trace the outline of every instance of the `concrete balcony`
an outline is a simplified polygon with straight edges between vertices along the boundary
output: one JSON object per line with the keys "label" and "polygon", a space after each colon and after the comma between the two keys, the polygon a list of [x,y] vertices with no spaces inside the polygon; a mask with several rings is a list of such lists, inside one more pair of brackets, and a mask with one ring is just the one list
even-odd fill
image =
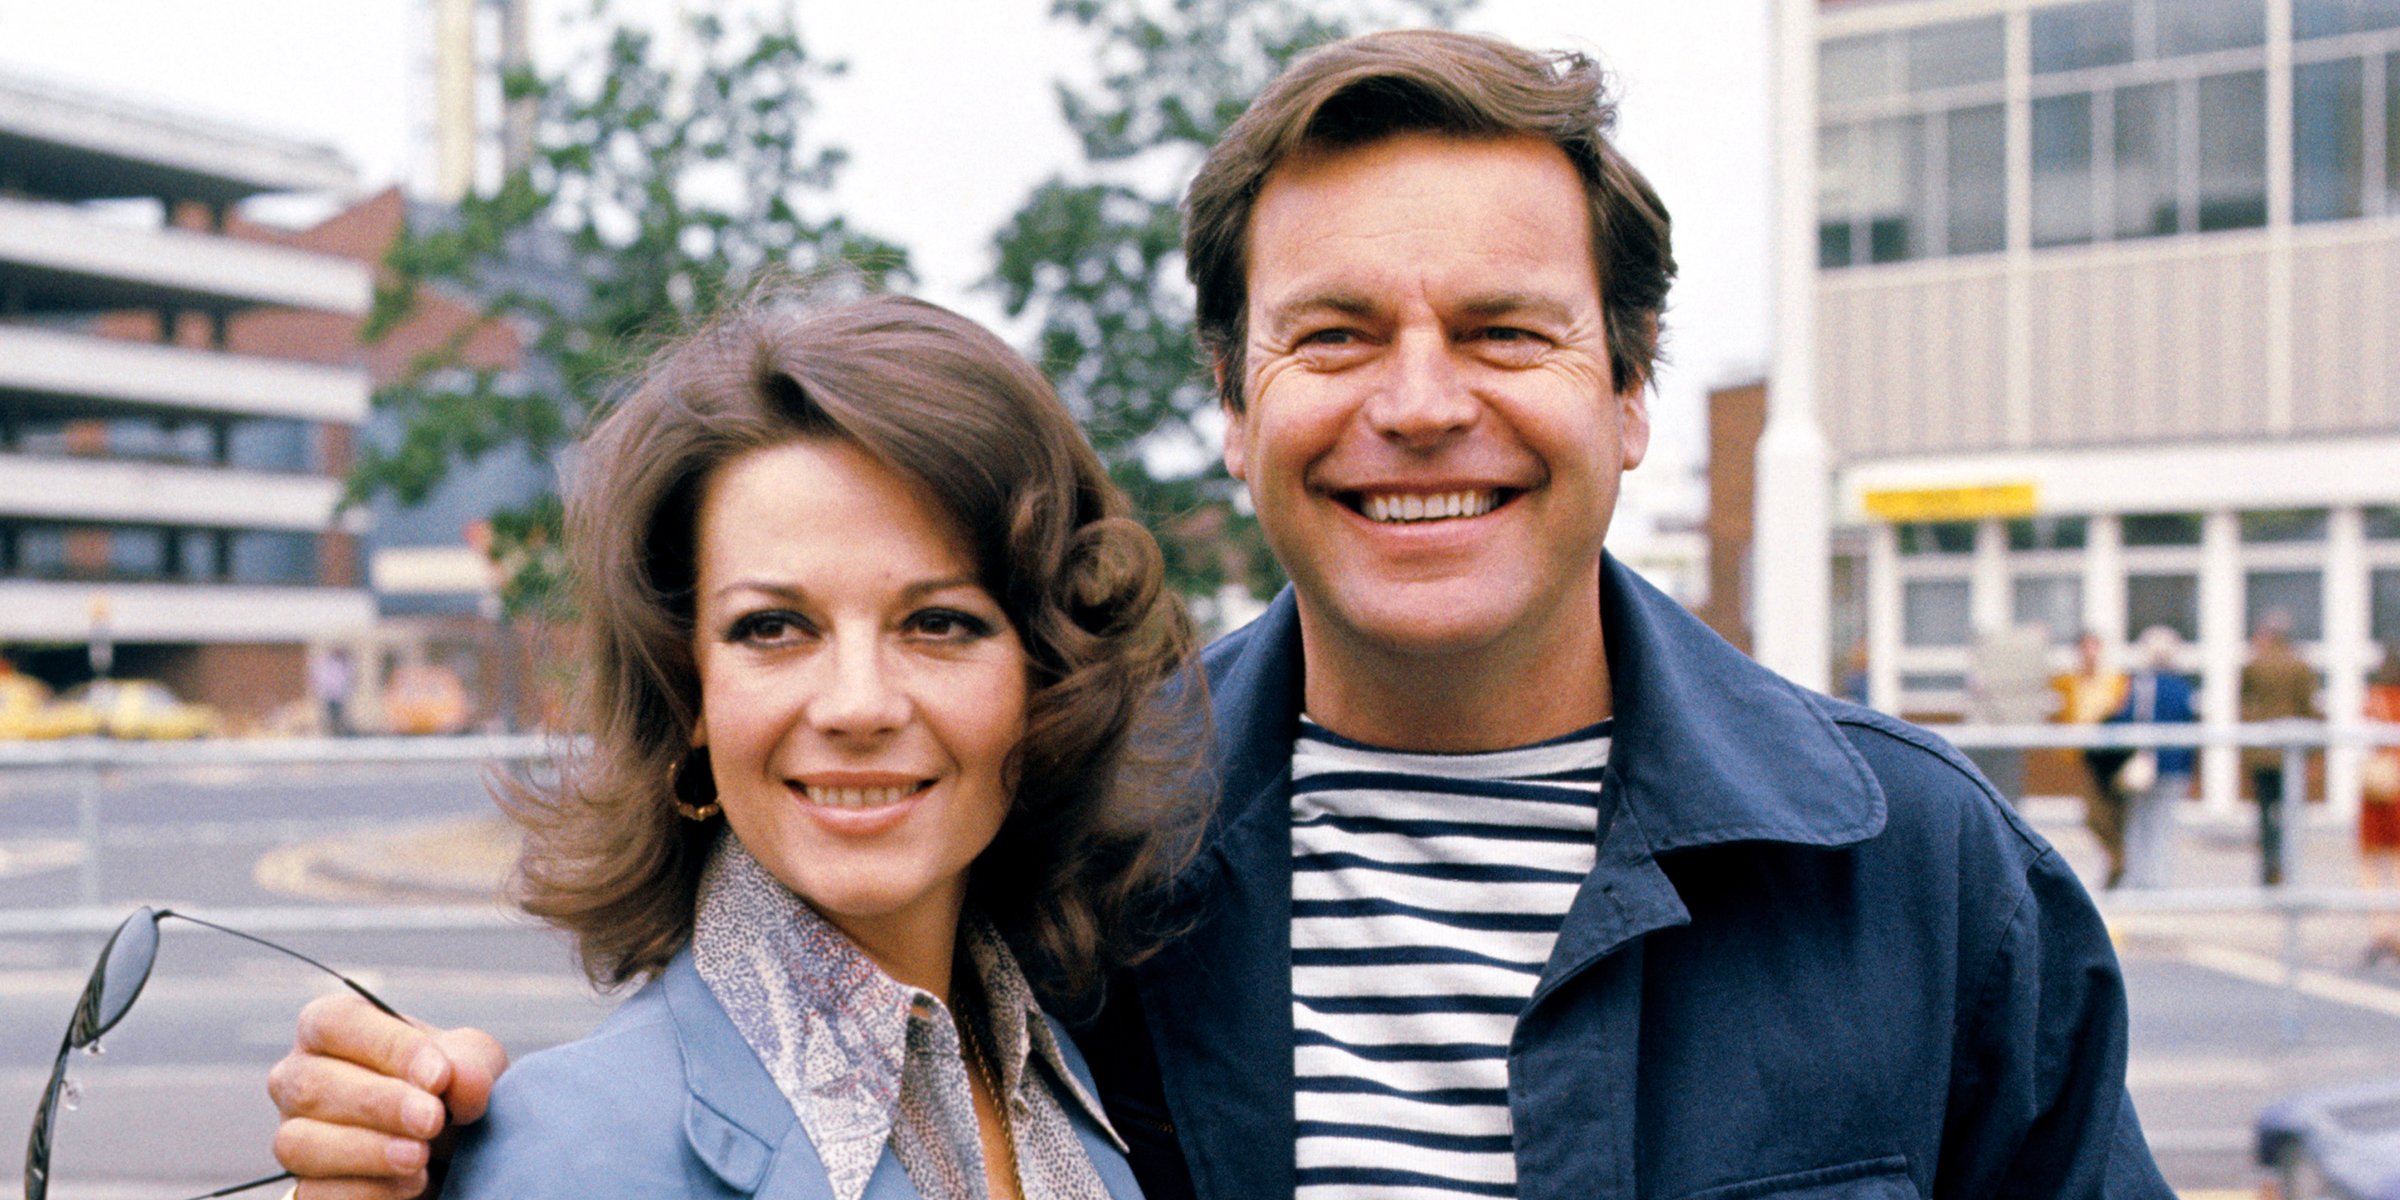
{"label": "concrete balcony", "polygon": [[89,399],[210,414],[276,417],[356,425],[367,419],[371,386],[365,371],[167,346],[96,338],[42,328],[0,325],[0,391]]}
{"label": "concrete balcony", "polygon": [[366,265],[334,256],[174,228],[138,228],[111,223],[77,207],[0,198],[0,292],[12,293],[29,312],[165,307],[221,311],[257,306],[285,307],[363,315],[372,301],[372,276]]}
{"label": "concrete balcony", "polygon": [[356,185],[352,166],[333,148],[238,127],[42,79],[20,76],[0,79],[0,157],[22,174],[14,186],[66,198],[165,196],[226,204],[265,191],[345,191]]}
{"label": "concrete balcony", "polygon": [[79,642],[91,636],[94,601],[105,602],[109,635],[118,642],[302,642],[357,635],[373,627],[376,612],[371,594],[363,589],[312,587],[266,587],[189,584],[136,584],[0,580],[0,641]]}
{"label": "concrete balcony", "polygon": [[0,455],[0,515],[84,522],[208,526],[317,532],[331,526],[342,483],[333,478],[116,460]]}

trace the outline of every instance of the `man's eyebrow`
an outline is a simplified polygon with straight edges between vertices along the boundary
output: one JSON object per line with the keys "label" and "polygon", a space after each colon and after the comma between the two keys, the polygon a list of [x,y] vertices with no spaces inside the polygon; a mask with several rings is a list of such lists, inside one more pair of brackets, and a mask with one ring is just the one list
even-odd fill
{"label": "man's eyebrow", "polygon": [[1378,308],[1370,299],[1358,293],[1339,291],[1329,291],[1304,294],[1271,306],[1265,313],[1264,325],[1267,332],[1279,335],[1309,317],[1329,313],[1356,318],[1365,318],[1373,315]]}
{"label": "man's eyebrow", "polygon": [[1512,291],[1472,297],[1458,307],[1465,315],[1483,319],[1512,316],[1530,316],[1562,324],[1571,322],[1571,312],[1566,304],[1552,297],[1535,293]]}

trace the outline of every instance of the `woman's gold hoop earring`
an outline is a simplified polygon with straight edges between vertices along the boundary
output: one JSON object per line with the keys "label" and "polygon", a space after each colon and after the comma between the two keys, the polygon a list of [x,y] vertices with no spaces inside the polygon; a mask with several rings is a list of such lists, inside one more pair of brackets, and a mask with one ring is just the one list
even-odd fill
{"label": "woman's gold hoop earring", "polygon": [[713,800],[695,804],[683,798],[681,790],[685,765],[694,758],[705,759],[707,750],[702,746],[671,765],[667,780],[667,786],[677,814],[683,819],[694,822],[704,822],[717,816],[721,811],[721,806]]}

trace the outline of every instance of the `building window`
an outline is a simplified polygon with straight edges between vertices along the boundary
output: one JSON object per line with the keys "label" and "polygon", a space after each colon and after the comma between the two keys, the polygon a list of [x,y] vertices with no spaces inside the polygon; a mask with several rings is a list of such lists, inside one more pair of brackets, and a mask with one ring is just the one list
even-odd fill
{"label": "building window", "polygon": [[108,576],[117,579],[142,580],[162,578],[168,574],[169,537],[166,530],[152,527],[116,526],[108,530]]}
{"label": "building window", "polygon": [[251,418],[231,421],[227,431],[226,465],[245,469],[265,471],[304,472],[317,470],[316,440],[313,427],[304,421],[270,418]]}
{"label": "building window", "polygon": [[2292,126],[2294,165],[2294,220],[2304,222],[2400,215],[2400,4],[2389,0],[2295,0]]}
{"label": "building window", "polygon": [[1977,527],[1974,522],[1916,522],[1902,524],[1896,529],[1899,552],[1904,556],[1943,555],[1962,555],[1974,553]]}
{"label": "building window", "polygon": [[1971,628],[1971,586],[1967,580],[1916,580],[1903,584],[1903,641],[1911,647],[1961,647],[1969,644]]}
{"label": "building window", "polygon": [[2400,506],[2376,506],[2365,508],[2362,513],[2365,535],[2369,540],[2400,540]]}
{"label": "building window", "polygon": [[30,525],[17,527],[15,572],[23,577],[45,579],[64,578],[68,572],[66,527],[54,525]]}
{"label": "building window", "polygon": [[2005,248],[2006,210],[2003,20],[1993,16],[1878,34],[1832,39],[1820,44],[1820,86],[1825,115],[1819,131],[1820,265],[1834,267],[1996,251]]}
{"label": "building window", "polygon": [[2390,645],[2400,640],[2400,567],[2373,570],[2370,582],[2370,615],[2371,635],[2379,644]]}
{"label": "building window", "polygon": [[2027,575],[2016,578],[2012,584],[2012,620],[2017,625],[2039,624],[2046,630],[2050,644],[2062,644],[2074,640],[2082,629],[2082,580],[2076,575]]}
{"label": "building window", "polygon": [[2166,513],[2162,514],[2127,514],[2121,518],[2122,544],[2127,547],[2199,546],[2202,539],[2202,518],[2196,513]]}
{"label": "building window", "polygon": [[2322,637],[2323,595],[2323,573],[2318,570],[2258,570],[2247,572],[2245,579],[2245,633],[2254,635],[2263,625],[2269,613],[2280,611],[2289,618],[2291,638],[2298,641],[2315,641]]}
{"label": "building window", "polygon": [[2079,550],[2086,547],[2088,536],[2088,519],[2081,516],[2018,518],[2007,522],[2008,545],[2012,551],[2023,552],[2046,550]]}
{"label": "building window", "polygon": [[2328,511],[2323,509],[2301,509],[2297,510],[2262,510],[2244,511],[2238,514],[2240,541],[2249,544],[2322,543],[2327,537]]}
{"label": "building window", "polygon": [[2162,625],[2174,631],[2188,643],[2199,641],[2198,612],[2198,581],[2196,575],[2185,573],[2137,573],[2128,575],[2126,583],[2126,630],[2136,635],[2153,625]]}
{"label": "building window", "polygon": [[305,584],[315,582],[318,574],[316,539],[312,534],[251,530],[238,530],[230,533],[227,577],[230,582],[248,584]]}
{"label": "building window", "polygon": [[2034,94],[2030,108],[2034,245],[2049,246],[2261,226],[2266,218],[2263,0],[2104,0],[2092,3],[2036,8],[2031,15]]}

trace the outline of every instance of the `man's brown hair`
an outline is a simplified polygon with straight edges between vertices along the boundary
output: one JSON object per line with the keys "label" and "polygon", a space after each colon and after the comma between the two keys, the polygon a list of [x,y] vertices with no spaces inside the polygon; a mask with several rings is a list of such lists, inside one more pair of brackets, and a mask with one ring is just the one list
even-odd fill
{"label": "man's brown hair", "polygon": [[1434,133],[1471,139],[1535,137],[1557,146],[1575,167],[1588,199],[1594,268],[1605,314],[1614,388],[1621,395],[1648,382],[1658,356],[1659,320],[1674,271],[1668,211],[1648,183],[1607,140],[1616,111],[1599,66],[1581,53],[1537,54],[1498,39],[1434,30],[1402,30],[1350,38],[1312,51],[1272,82],[1216,144],[1187,193],[1184,245],[1188,276],[1196,287],[1198,340],[1220,379],[1220,400],[1238,411],[1242,406],[1249,225],[1259,192],[1273,168],[1296,153],[1356,147],[1402,133]]}

